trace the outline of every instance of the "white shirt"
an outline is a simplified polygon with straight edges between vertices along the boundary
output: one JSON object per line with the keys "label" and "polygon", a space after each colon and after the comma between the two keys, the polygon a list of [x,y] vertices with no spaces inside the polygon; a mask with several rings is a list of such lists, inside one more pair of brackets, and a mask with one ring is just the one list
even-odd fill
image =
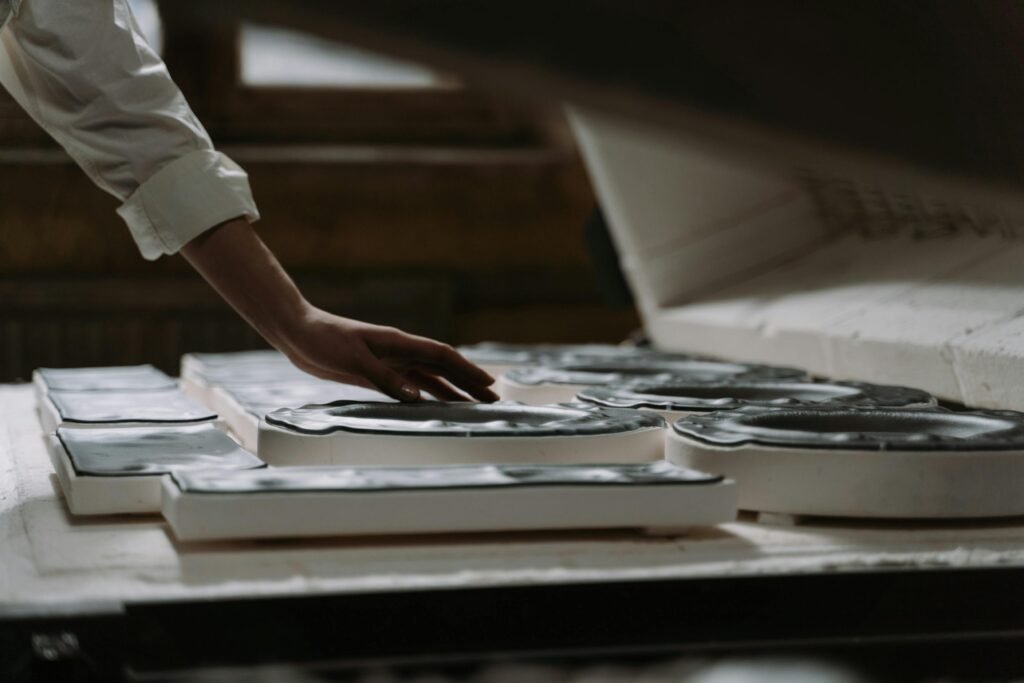
{"label": "white shirt", "polygon": [[251,222],[259,218],[246,173],[225,155],[215,150],[209,136],[188,105],[159,56],[147,45],[126,0],[0,0],[0,22],[7,21],[0,33],[0,82],[39,124],[56,139],[97,185],[122,200],[119,210],[146,260],[174,253],[204,231],[228,219],[243,216]]}

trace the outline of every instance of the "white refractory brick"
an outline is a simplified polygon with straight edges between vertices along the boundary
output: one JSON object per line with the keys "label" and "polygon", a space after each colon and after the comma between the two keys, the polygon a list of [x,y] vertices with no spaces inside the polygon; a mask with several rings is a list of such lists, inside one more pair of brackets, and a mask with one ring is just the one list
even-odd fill
{"label": "white refractory brick", "polygon": [[903,238],[866,243],[859,236],[847,236],[791,263],[712,294],[704,301],[665,310],[658,317],[656,340],[660,346],[683,347],[739,360],[798,365],[823,376],[829,374],[823,331],[861,310],[918,285],[923,281],[997,251],[1003,245],[993,240],[970,240],[962,244],[947,240],[924,242]]}
{"label": "white refractory brick", "polygon": [[984,256],[865,309],[829,329],[827,337],[832,353],[831,374],[836,377],[855,377],[869,381],[892,381],[921,387],[942,398],[958,401],[965,400],[954,366],[954,352],[952,346],[956,340],[994,323],[1013,319],[1024,307],[1024,270],[1020,267],[1024,254],[1024,244],[993,242],[986,242],[992,251]]}
{"label": "white refractory brick", "polygon": [[953,341],[951,345],[955,371],[963,393],[963,401],[969,405],[990,408],[1006,408],[1024,411],[1024,315],[1012,319],[993,324]]}
{"label": "white refractory brick", "polygon": [[682,300],[715,284],[721,285],[800,250],[822,239],[827,230],[816,217],[801,183],[787,175],[756,171],[693,148],[677,139],[660,135],[589,111],[574,110],[571,118],[581,149],[621,255],[622,265],[643,311],[653,310]]}
{"label": "white refractory brick", "polygon": [[209,540],[346,535],[471,532],[558,529],[637,528],[682,530],[689,527],[728,522],[735,518],[735,487],[731,481],[663,463],[627,466],[472,466],[416,468],[306,468],[269,469],[255,473],[236,473],[229,478],[210,472],[171,476],[163,484],[163,513],[179,540]]}

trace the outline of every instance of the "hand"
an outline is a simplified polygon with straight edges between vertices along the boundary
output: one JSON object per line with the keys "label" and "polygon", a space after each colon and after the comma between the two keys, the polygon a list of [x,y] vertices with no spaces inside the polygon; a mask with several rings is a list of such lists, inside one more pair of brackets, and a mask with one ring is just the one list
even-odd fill
{"label": "hand", "polygon": [[495,401],[499,397],[488,387],[495,381],[490,375],[468,361],[450,346],[430,339],[405,333],[395,328],[373,325],[336,316],[310,306],[288,328],[281,330],[280,348],[298,368],[318,377],[377,389],[396,399],[406,401],[418,400],[422,390],[440,400],[463,401],[473,398],[483,401]]}
{"label": "hand", "polygon": [[333,315],[309,305],[277,260],[244,219],[237,218],[216,226],[193,240],[182,249],[182,254],[228,303],[272,345],[286,354],[296,366],[318,377],[375,388],[399,400],[418,400],[422,390],[441,400],[467,400],[467,396],[484,401],[494,401],[499,397],[487,388],[495,380],[447,345],[391,328],[367,324]]}

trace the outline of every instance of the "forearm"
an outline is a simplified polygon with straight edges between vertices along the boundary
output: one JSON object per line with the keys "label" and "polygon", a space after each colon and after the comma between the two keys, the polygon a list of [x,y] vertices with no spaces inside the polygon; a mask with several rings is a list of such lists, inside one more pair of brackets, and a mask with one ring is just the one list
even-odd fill
{"label": "forearm", "polygon": [[219,225],[189,242],[180,252],[234,309],[270,343],[285,354],[297,367],[318,377],[376,388],[399,400],[417,400],[423,390],[437,398],[464,401],[466,396],[489,401],[498,399],[488,387],[494,380],[447,345],[392,328],[373,325],[336,316],[310,305],[274,256],[244,219],[236,218]]}
{"label": "forearm", "polygon": [[309,305],[287,273],[246,220],[237,217],[209,230],[187,244],[180,252],[190,263],[229,304],[272,345],[287,354],[291,353],[291,330],[297,328],[303,316],[307,314]]}

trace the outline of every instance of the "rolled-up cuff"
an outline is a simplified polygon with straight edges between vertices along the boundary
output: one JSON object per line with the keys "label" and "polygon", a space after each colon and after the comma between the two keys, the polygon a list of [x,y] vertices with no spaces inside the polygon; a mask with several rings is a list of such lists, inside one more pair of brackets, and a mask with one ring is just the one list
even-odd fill
{"label": "rolled-up cuff", "polygon": [[260,218],[250,189],[247,173],[226,155],[213,150],[200,150],[188,154],[166,165],[139,187],[117,211],[127,224],[144,258],[152,261],[162,255],[175,253],[191,240],[212,227],[235,217],[244,216],[250,223]]}

